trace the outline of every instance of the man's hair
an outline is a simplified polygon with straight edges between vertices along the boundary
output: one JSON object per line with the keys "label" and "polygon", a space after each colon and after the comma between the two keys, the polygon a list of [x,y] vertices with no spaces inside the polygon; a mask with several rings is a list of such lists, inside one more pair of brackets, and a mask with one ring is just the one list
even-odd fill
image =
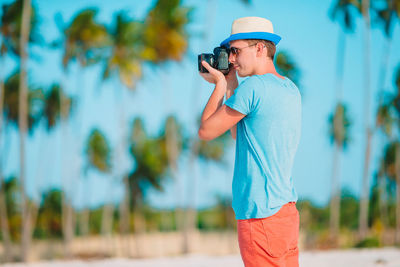
{"label": "man's hair", "polygon": [[261,42],[262,43],[266,46],[267,50],[267,56],[273,60],[276,52],[276,45],[272,42],[267,40],[257,39],[247,39],[245,40],[248,44],[249,45],[253,45]]}

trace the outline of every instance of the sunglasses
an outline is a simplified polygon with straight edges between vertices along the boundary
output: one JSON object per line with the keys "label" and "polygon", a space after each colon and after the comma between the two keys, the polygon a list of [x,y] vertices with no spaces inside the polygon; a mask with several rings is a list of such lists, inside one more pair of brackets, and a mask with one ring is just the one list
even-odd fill
{"label": "sunglasses", "polygon": [[236,56],[237,55],[239,54],[241,50],[249,47],[257,45],[257,42],[256,44],[248,45],[250,46],[240,48],[234,47],[230,47],[229,49],[230,53],[231,53]]}

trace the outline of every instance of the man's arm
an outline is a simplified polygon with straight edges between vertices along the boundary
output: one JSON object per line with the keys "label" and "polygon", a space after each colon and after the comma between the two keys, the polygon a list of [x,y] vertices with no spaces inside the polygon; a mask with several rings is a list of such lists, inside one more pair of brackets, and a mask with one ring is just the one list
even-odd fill
{"label": "man's arm", "polygon": [[[230,97],[233,91],[237,86],[236,74],[233,69],[226,77],[219,71],[210,67],[207,63],[203,63],[203,66],[206,67],[209,73],[201,73],[202,77],[207,81],[216,85],[214,90],[209,99],[201,117],[201,124],[198,133],[200,139],[211,140],[219,136],[228,130],[233,128],[233,133],[231,133],[234,138],[236,137],[236,128],[235,126],[245,115],[225,105],[221,106],[225,93]],[[229,91],[227,93],[227,86]]]}
{"label": "man's arm", "polygon": [[[226,94],[226,100],[227,100],[233,95],[234,91],[237,87],[237,83],[235,88],[228,88]],[[234,126],[230,128],[230,132],[233,139],[236,139],[236,134],[237,128],[235,124]]]}
{"label": "man's arm", "polygon": [[209,118],[202,122],[200,128],[198,132],[199,138],[205,140],[211,140],[221,135],[227,131],[235,126],[245,115],[223,104],[214,114],[212,114]]}

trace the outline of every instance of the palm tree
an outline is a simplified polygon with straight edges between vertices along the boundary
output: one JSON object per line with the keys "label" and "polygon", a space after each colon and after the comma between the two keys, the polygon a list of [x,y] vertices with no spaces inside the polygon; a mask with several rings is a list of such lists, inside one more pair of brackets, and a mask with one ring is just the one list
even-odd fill
{"label": "palm tree", "polygon": [[[129,201],[130,207],[134,212],[135,233],[139,233],[144,231],[144,220],[139,210],[143,204],[143,199],[148,189],[151,187],[162,192],[162,181],[169,166],[169,160],[167,151],[168,144],[165,137],[165,133],[161,134],[161,136],[154,138],[148,137],[144,129],[142,121],[136,118],[133,123],[130,141],[130,153],[135,162],[135,167],[129,174],[126,180],[129,185],[130,197]],[[137,247],[137,253],[140,257],[139,245]]]}
{"label": "palm tree", "polygon": [[397,141],[392,141],[386,146],[385,151],[383,162],[384,168],[384,172],[389,179],[395,181],[396,185],[396,231],[395,240],[396,244],[400,244],[400,191],[399,187],[400,181],[400,143]]}
{"label": "palm tree", "polygon": [[[200,160],[206,163],[213,162],[222,164],[226,150],[230,144],[229,142],[231,139],[229,131],[228,131],[217,138],[210,141],[200,140],[197,135],[192,137],[189,141],[190,145],[190,166],[193,167],[195,160]],[[195,205],[196,189],[197,184],[195,171],[191,167],[190,172],[191,177],[192,175],[192,182],[190,186],[191,190],[192,201],[189,205],[189,211],[186,220],[185,231],[190,231],[194,230],[197,224],[197,214]],[[200,116],[197,121],[200,123]],[[186,246],[189,248],[189,244]]]}
{"label": "palm tree", "polygon": [[145,20],[143,40],[144,42],[143,58],[155,63],[159,63],[171,60],[180,61],[183,57],[188,45],[188,34],[186,30],[186,26],[189,22],[189,18],[191,9],[180,5],[180,0],[158,0],[147,16]]}
{"label": "palm tree", "polygon": [[21,254],[23,261],[27,260],[31,236],[31,216],[30,209],[27,205],[27,198],[25,192],[25,143],[27,128],[27,105],[28,101],[27,94],[27,65],[28,53],[27,46],[30,28],[31,4],[31,0],[24,0],[23,3],[22,14],[21,37],[19,41],[20,47],[20,69],[19,104],[19,116],[18,123],[19,121],[20,161],[20,174],[21,186],[22,208],[22,219],[23,223],[22,230],[22,249]]}
{"label": "palm tree", "polygon": [[[185,54],[188,44],[188,34],[185,27],[189,23],[191,8],[181,6],[180,0],[175,0],[171,1],[165,0],[158,0],[146,18],[144,30],[144,43],[143,58],[153,63],[162,63],[172,61],[180,61]],[[168,158],[170,173],[176,182],[177,189],[183,183],[177,179],[178,167],[176,163],[178,159],[179,149],[179,142],[176,138],[180,134],[176,132],[177,128],[172,126],[173,124],[171,117],[169,119],[170,127],[167,120],[167,126],[165,134],[167,145]],[[183,252],[187,251],[187,238],[185,228],[185,221],[186,214],[183,213],[181,204],[178,204],[178,208],[176,212],[176,220],[178,230],[183,230]],[[183,191],[178,189],[178,193]]]}
{"label": "palm tree", "polygon": [[[48,131],[55,128],[60,121],[66,119],[62,117],[61,111],[60,96],[62,93],[62,99],[67,102],[67,106],[70,107],[72,106],[73,100],[70,96],[64,95],[64,91],[59,84],[54,83],[50,87],[45,94],[44,99],[43,114],[42,114],[45,121],[46,129]],[[67,110],[68,115],[70,112],[70,110]]]}
{"label": "palm tree", "polygon": [[[111,153],[109,145],[104,135],[101,131],[97,129],[93,129],[90,134],[86,144],[86,149],[85,149],[87,160],[86,169],[92,168],[102,173],[107,173],[111,170],[110,155]],[[86,223],[88,224],[83,227],[88,231],[89,225],[88,226],[89,218],[89,210],[86,208],[83,214],[87,214],[87,219]],[[107,209],[106,210],[107,205],[104,205],[103,217],[106,215]],[[89,198],[91,193],[86,192]],[[84,172],[87,173],[87,171]]]}
{"label": "palm tree", "polygon": [[[97,63],[100,58],[99,51],[103,48],[107,41],[107,37],[106,28],[102,25],[96,22],[95,18],[97,14],[97,10],[92,8],[80,11],[72,20],[69,25],[62,25],[63,39],[63,47],[64,51],[62,64],[64,68],[64,75],[67,76],[68,68],[69,64],[73,61],[77,61],[81,67],[83,67]],[[63,229],[65,244],[65,251],[67,256],[70,256],[70,244],[74,235],[73,209],[72,206],[70,196],[63,194]],[[66,95],[60,92],[61,114],[62,118],[67,118],[69,109],[68,102],[63,96]],[[65,139],[66,137],[67,124],[65,122],[62,126],[62,134]],[[64,169],[62,162],[62,173]]]}
{"label": "palm tree", "polygon": [[179,173],[178,164],[178,160],[183,148],[184,144],[183,136],[182,131],[182,127],[178,123],[175,117],[169,116],[166,120],[165,125],[165,129],[163,135],[166,144],[166,148],[167,156],[169,173],[176,183],[177,193],[176,199],[178,199],[178,204],[175,211],[175,219],[178,232],[179,231],[184,231],[185,217],[183,210],[184,208],[180,200],[182,199],[182,193],[184,192],[182,180],[178,178],[178,171]]}
{"label": "palm tree", "polygon": [[[381,129],[382,133],[386,136],[390,143],[393,139],[393,127],[395,123],[395,117],[393,114],[392,99],[384,102],[383,97],[384,96],[380,96],[380,104],[377,112],[375,126],[376,124],[376,129]],[[381,159],[377,178],[378,180],[379,203],[380,215],[384,226],[388,226],[388,217],[387,204],[386,202],[387,198],[386,179],[387,175],[385,175],[384,161],[384,157]]]}
{"label": "palm tree", "polygon": [[[396,240],[397,244],[400,244],[400,146],[398,145],[396,146],[395,159],[395,171],[396,171],[395,175],[396,179],[395,178],[396,184]],[[397,119],[396,123],[398,127],[398,133],[400,130],[400,67],[398,67],[397,70],[396,77],[396,81],[397,93],[393,101],[393,105],[397,115]]]}
{"label": "palm tree", "polygon": [[[400,145],[399,141],[400,119],[400,67],[399,67],[396,74],[395,83],[397,91],[395,95],[389,97],[378,109],[377,124],[383,131],[388,138],[389,141],[384,150],[380,168],[382,173],[382,180],[385,176],[390,180],[394,181],[396,188],[396,233],[395,240],[397,244],[400,244],[400,172]],[[397,132],[393,129],[396,128]]]}
{"label": "palm tree", "polygon": [[121,83],[128,88],[132,89],[136,86],[136,82],[141,76],[141,66],[142,62],[141,53],[143,49],[142,35],[143,27],[143,23],[128,18],[124,12],[120,12],[115,16],[115,20],[112,26],[108,30],[108,34],[110,38],[110,43],[111,53],[107,54],[103,75],[103,79],[108,79],[114,74],[118,76]]}
{"label": "palm tree", "polygon": [[331,209],[330,210],[330,234],[333,241],[335,242],[339,230],[340,200],[341,193],[339,176],[340,156],[342,150],[348,141],[349,134],[346,128],[350,126],[347,116],[346,107],[342,100],[343,96],[343,85],[344,63],[346,43],[346,32],[351,32],[354,28],[353,14],[354,8],[358,9],[357,1],[349,0],[337,0],[334,5],[330,15],[332,20],[338,20],[343,27],[339,29],[337,57],[336,83],[335,87],[336,95],[336,104],[334,114],[330,116],[330,136],[331,140],[334,145],[333,163],[332,170],[332,191],[330,205]]}
{"label": "palm tree", "polygon": [[370,121],[371,90],[370,79],[370,10],[370,0],[362,0],[362,4],[361,9],[365,24],[364,45],[365,45],[364,52],[364,57],[365,61],[364,66],[364,85],[365,89],[364,102],[364,124],[366,132],[366,137],[365,154],[363,171],[362,190],[360,201],[359,231],[359,234],[361,239],[365,238],[367,233],[368,227],[368,216],[369,194],[369,171],[371,148],[372,132],[373,130]]}
{"label": "palm tree", "polygon": [[[400,0],[386,0],[383,8],[372,5],[374,11],[377,15],[378,21],[382,23],[382,27],[385,37],[384,55],[382,59],[378,80],[379,96],[379,103],[376,117],[375,130],[380,128],[387,137],[391,135],[390,131],[393,124],[390,114],[390,104],[384,102],[384,98],[385,82],[388,69],[392,40],[393,26],[396,18],[400,17]],[[386,180],[381,170],[378,176],[379,194],[379,198],[382,221],[386,227],[388,223],[386,201]]]}
{"label": "palm tree", "polygon": [[[33,89],[30,87],[28,91],[28,132],[32,135],[34,130],[42,119],[46,120],[47,130],[51,130],[56,126],[57,118],[57,114],[59,114],[59,109],[57,109],[52,97],[51,97],[54,93],[55,88],[60,88],[54,84],[48,92],[44,93],[42,89]],[[5,81],[4,104],[4,108],[5,120],[13,125],[18,126],[19,110],[19,73],[14,73]],[[31,220],[32,226],[30,227],[29,238],[30,239],[33,233],[35,223],[38,211],[38,205],[26,200],[29,204],[29,212],[31,216]]]}
{"label": "palm tree", "polygon": [[[113,27],[109,30],[109,34],[112,40],[112,51],[108,57],[103,77],[108,78],[113,73],[117,74],[122,84],[129,88],[134,89],[137,80],[141,78],[141,65],[143,61],[148,61],[152,63],[157,64],[170,60],[181,60],[187,46],[187,36],[184,28],[188,21],[188,15],[189,9],[181,7],[179,0],[168,1],[164,0],[158,0],[150,11],[143,23],[130,19],[123,13],[118,13]],[[118,157],[125,145],[118,145],[116,154]],[[125,201],[121,202],[121,210],[124,210],[124,204],[129,197],[127,194],[134,192],[126,192]],[[123,111],[121,106],[121,123],[124,124]],[[125,142],[123,136],[121,140],[121,143]],[[122,125],[121,129],[125,129]]]}
{"label": "palm tree", "polygon": [[333,241],[336,242],[336,238],[339,232],[340,212],[340,197],[341,193],[339,180],[337,178],[340,171],[340,165],[339,160],[340,152],[347,147],[350,140],[349,131],[351,124],[350,120],[347,113],[347,108],[342,104],[338,104],[336,107],[335,113],[331,115],[329,119],[330,129],[330,139],[332,144],[334,144],[333,170],[332,177],[332,191],[330,205],[330,234]]}
{"label": "palm tree", "polygon": [[[2,41],[0,49],[0,55],[2,59],[7,52],[13,55],[20,56],[21,61],[20,62],[21,73],[25,73],[25,65],[27,56],[25,47],[27,43],[34,43],[38,41],[36,30],[37,22],[34,9],[31,14],[31,6],[30,1],[18,0],[10,4],[4,4],[2,7],[1,27]],[[24,152],[24,135],[26,131],[26,119],[24,119],[26,112],[26,103],[20,106],[22,112],[20,119],[22,128],[20,128],[20,139],[21,143],[20,152]],[[23,251],[26,251],[29,242],[29,238],[27,238],[30,223],[29,220],[24,224],[22,232],[24,232]],[[22,93],[20,95],[22,102],[26,101],[26,84],[23,82],[25,74],[21,74],[21,89]],[[4,86],[3,79],[0,77],[0,110],[3,110],[4,92]],[[22,183],[21,190],[25,191],[24,184],[24,153],[21,153],[20,157],[21,161],[21,174]],[[25,216],[30,214],[26,210],[26,203],[22,202],[22,212],[25,212],[23,218],[30,218]],[[1,115],[0,120],[0,133],[2,130],[2,126],[3,119]],[[7,240],[6,226],[5,224],[3,230]],[[2,198],[1,202],[5,201],[2,193],[1,192],[0,198]],[[10,243],[6,241],[7,251]],[[3,215],[7,218],[5,210]],[[25,199],[25,193],[21,196]],[[26,259],[25,255],[23,258]]]}
{"label": "palm tree", "polygon": [[61,219],[62,205],[61,201],[63,192],[60,190],[54,188],[42,193],[41,201],[38,218],[37,227],[35,230],[36,233],[44,236],[47,238],[62,238],[62,226]]}
{"label": "palm tree", "polygon": [[[118,12],[114,18],[114,22],[108,30],[109,39],[110,39],[109,53],[106,53],[105,63],[103,74],[103,80],[108,79],[116,75],[122,85],[132,90],[135,88],[137,80],[141,78],[142,63],[142,59],[141,55],[143,48],[142,34],[143,30],[143,23],[131,19],[123,12]],[[118,166],[124,151],[127,145],[126,128],[126,123],[125,119],[124,106],[119,102],[118,93],[120,86],[114,91],[117,109],[119,112],[119,120],[116,128],[121,130],[116,147],[114,157],[115,164],[113,168],[113,174],[114,180],[123,182],[125,191],[123,200],[120,203],[119,209],[120,213],[120,233],[127,233],[129,229],[129,223],[130,219],[129,210],[129,204],[130,194],[128,178],[122,172]],[[103,215],[104,228],[102,228],[104,234],[110,232],[111,223],[105,223],[111,221],[109,217],[113,216],[110,205],[106,203],[107,211]]]}
{"label": "palm tree", "polygon": [[382,95],[385,88],[385,81],[388,69],[391,49],[392,40],[393,28],[395,22],[400,16],[400,0],[385,0],[385,5],[383,8],[375,5],[371,5],[374,12],[377,16],[377,21],[382,24],[382,29],[386,38],[385,39],[386,43],[384,47],[384,56],[382,57],[382,61],[380,69],[378,83],[378,87],[380,91],[380,103],[382,103]]}
{"label": "palm tree", "polygon": [[276,54],[276,66],[279,73],[283,75],[288,77],[291,80],[300,88],[299,82],[300,76],[299,68],[290,56],[287,51],[281,51]]}

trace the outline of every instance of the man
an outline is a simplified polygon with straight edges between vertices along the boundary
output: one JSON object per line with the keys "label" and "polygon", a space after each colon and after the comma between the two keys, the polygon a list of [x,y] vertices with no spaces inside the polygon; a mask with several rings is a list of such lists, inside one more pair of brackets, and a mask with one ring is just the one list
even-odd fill
{"label": "man", "polygon": [[[220,46],[230,46],[229,62],[234,66],[226,76],[203,61],[203,65],[210,73],[200,73],[206,81],[215,84],[215,88],[208,101],[202,115],[200,128],[198,132],[200,138],[206,140],[214,139],[230,129],[232,135],[236,140],[236,154],[232,190],[233,200],[232,204],[238,224],[238,238],[241,255],[246,267],[260,266],[298,266],[298,249],[299,215],[295,205],[297,198],[291,174],[295,153],[300,139],[301,117],[301,98],[297,87],[287,78],[277,73],[273,61],[276,44],[282,39],[273,32],[272,23],[267,19],[256,17],[239,18],[233,22],[231,36],[222,42]],[[242,77],[248,77],[238,86],[236,74]],[[227,99],[224,105],[221,105],[225,94]]]}

